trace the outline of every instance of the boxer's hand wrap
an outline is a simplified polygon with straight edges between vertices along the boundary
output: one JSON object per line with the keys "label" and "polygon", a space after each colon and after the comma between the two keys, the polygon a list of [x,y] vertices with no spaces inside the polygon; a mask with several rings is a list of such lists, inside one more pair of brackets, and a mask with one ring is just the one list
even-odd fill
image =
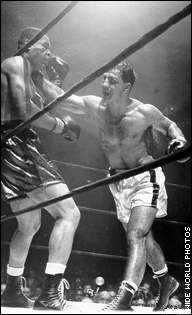
{"label": "boxer's hand wrap", "polygon": [[66,116],[62,119],[55,117],[55,123],[56,121],[54,128],[50,131],[52,131],[57,134],[63,135],[66,140],[73,142],[78,140],[80,136],[80,128],[78,124],[69,116]]}
{"label": "boxer's hand wrap", "polygon": [[53,56],[46,67],[46,71],[48,76],[48,79],[55,84],[59,86],[61,86],[63,82],[69,71],[69,67],[68,63],[57,56]]}
{"label": "boxer's hand wrap", "polygon": [[[178,151],[183,148],[184,148],[185,145],[187,141],[183,138],[174,138],[176,139],[172,139],[169,144],[168,148],[168,152],[169,154],[174,153]],[[188,157],[183,159],[177,160],[177,162],[182,163],[184,163],[190,159],[190,157]]]}

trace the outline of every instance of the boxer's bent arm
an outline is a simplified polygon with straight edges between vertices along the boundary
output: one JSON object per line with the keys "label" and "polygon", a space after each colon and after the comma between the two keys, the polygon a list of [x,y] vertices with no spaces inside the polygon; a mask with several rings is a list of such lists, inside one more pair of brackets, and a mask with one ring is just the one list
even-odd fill
{"label": "boxer's bent arm", "polygon": [[[8,62],[4,61],[2,65],[2,69],[1,69],[4,76],[5,77],[6,76],[7,81],[4,80],[4,91],[7,95],[4,95],[4,101],[8,100],[8,104],[4,103],[4,108],[6,105],[10,107],[5,108],[5,112],[6,112],[8,117],[8,110],[9,112],[12,107],[12,111],[18,115],[18,117],[13,117],[16,119],[21,119],[25,120],[26,118],[26,114],[27,108],[25,98],[24,80],[23,79],[21,74],[21,70],[19,66],[11,60],[9,58]],[[6,91],[5,90],[5,85],[7,82]]]}
{"label": "boxer's bent arm", "polygon": [[7,78],[5,74],[1,72],[1,121],[5,121],[6,119],[6,108],[5,108],[7,100],[7,95],[8,85]]}
{"label": "boxer's bent arm", "polygon": [[186,141],[186,140],[183,133],[176,123],[169,119],[168,117],[164,116],[162,112],[160,111],[154,106],[150,104],[145,104],[146,106],[146,110],[152,122],[152,125],[154,125],[154,127],[158,129],[165,135],[170,139],[176,139],[183,140],[185,143]]}
{"label": "boxer's bent arm", "polygon": [[[9,63],[5,63],[2,70],[4,75],[7,79],[7,81],[3,81],[4,88],[4,92],[7,94],[3,96],[4,101],[5,101],[9,94],[10,99],[12,103],[12,106],[16,107],[16,112],[18,113],[18,117],[16,118],[26,120],[32,115],[40,111],[38,107],[31,101],[30,100],[30,104],[26,104],[25,87],[24,78],[22,77],[21,70],[17,65],[10,61]],[[47,114],[44,115],[37,120],[32,123],[33,125],[44,129],[51,130],[54,128],[55,124],[55,119]],[[6,88],[6,92],[5,90],[5,84],[7,84]]]}
{"label": "boxer's bent arm", "polygon": [[184,143],[188,141],[186,140],[184,135],[180,128],[179,128],[175,122],[171,121],[171,123],[168,128],[168,135],[170,139],[177,139],[184,142]]}

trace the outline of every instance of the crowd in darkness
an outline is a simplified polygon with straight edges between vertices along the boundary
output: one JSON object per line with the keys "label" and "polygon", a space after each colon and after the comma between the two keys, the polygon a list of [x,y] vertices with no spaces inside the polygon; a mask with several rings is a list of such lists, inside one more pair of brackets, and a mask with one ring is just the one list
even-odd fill
{"label": "crowd in darkness", "polygon": [[[82,279],[78,277],[70,279],[70,289],[67,293],[67,299],[70,301],[74,301],[90,303],[101,303],[106,304],[112,301],[117,293],[119,284],[120,283],[110,284],[106,281],[104,285],[100,286],[96,285],[95,279]],[[132,303],[133,306],[154,307],[157,299],[158,299],[158,294],[157,289],[152,286],[150,280],[143,282],[136,293]],[[41,285],[43,278],[36,274],[35,270],[29,270],[26,276],[23,280],[23,288],[26,295],[33,299],[35,299],[40,295],[41,291]],[[170,298],[168,306],[169,308],[180,309],[184,308],[184,302],[183,289],[184,285],[180,284],[180,286],[176,293]],[[6,273],[2,271],[1,276],[1,295],[5,287]]]}

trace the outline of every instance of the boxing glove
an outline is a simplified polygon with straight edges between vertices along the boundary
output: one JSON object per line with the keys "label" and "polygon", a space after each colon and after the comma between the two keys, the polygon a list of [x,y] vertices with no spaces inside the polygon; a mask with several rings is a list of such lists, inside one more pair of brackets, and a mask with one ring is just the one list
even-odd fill
{"label": "boxing glove", "polygon": [[54,128],[53,127],[52,131],[57,134],[63,135],[65,139],[69,141],[74,142],[78,140],[80,136],[80,126],[76,123],[74,119],[73,120],[70,116],[66,116],[62,119],[55,117],[55,123],[56,121]]}
{"label": "boxing glove", "polygon": [[[168,148],[168,152],[169,154],[174,153],[178,151],[183,148],[184,148],[185,144],[186,144],[186,140],[183,138],[174,138],[176,139],[172,139],[169,144]],[[187,162],[190,158],[191,157],[185,157],[187,158],[177,160],[178,163],[183,163]]]}
{"label": "boxing glove", "polygon": [[63,82],[67,75],[69,71],[69,67],[68,63],[57,56],[53,56],[46,67],[46,72],[49,80],[55,84],[61,87]]}

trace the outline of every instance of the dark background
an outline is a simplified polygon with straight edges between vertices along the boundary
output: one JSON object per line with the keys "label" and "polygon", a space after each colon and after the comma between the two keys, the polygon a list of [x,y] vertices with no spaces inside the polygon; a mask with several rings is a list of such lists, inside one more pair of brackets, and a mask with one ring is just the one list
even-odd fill
{"label": "dark background", "polygon": [[[169,17],[188,5],[190,1],[100,1],[81,1],[72,11],[50,30],[48,34],[52,43],[52,51],[69,62],[70,70],[65,82],[65,89],[69,89],[74,84],[107,62],[137,40],[144,34],[159,24],[165,22]],[[129,59],[137,74],[137,83],[132,92],[132,96],[144,102],[153,104],[180,126],[189,142],[191,138],[190,130],[191,114],[191,56],[190,52],[191,38],[191,17],[188,16],[133,55]],[[72,253],[68,266],[67,273],[70,278],[73,274],[84,276],[88,273],[92,278],[100,274],[109,279],[122,278],[125,260],[92,255],[86,252],[91,252],[124,257],[126,253],[126,245],[124,233],[120,223],[116,220],[114,202],[106,186],[74,197],[81,209],[82,215],[81,221],[76,234]],[[83,185],[101,178],[105,177],[108,164],[101,150],[97,139],[98,131],[90,122],[81,117],[73,115],[81,126],[81,136],[78,144],[71,144],[59,137],[42,130],[38,130],[42,143],[42,150],[51,160],[55,160],[70,189]],[[154,225],[154,234],[164,251],[172,272],[183,279],[184,245],[184,226],[190,222],[190,161],[183,165],[175,162],[163,167],[166,175],[169,200],[167,219],[158,220]],[[2,60],[15,54],[18,36],[24,27],[33,26],[42,28],[46,25],[69,3],[65,1],[1,1],[1,52]],[[47,256],[47,249],[37,246],[46,246],[53,222],[47,214],[43,213],[43,223],[41,229],[35,237],[33,243],[34,247],[30,251],[27,264],[37,266],[39,271],[43,271]],[[16,224],[15,219],[2,224],[2,241],[4,242],[2,260],[2,266],[5,267],[8,253],[5,243],[9,241]],[[78,92],[79,96],[90,94],[101,95],[100,78]],[[3,204],[3,213],[11,211]],[[179,225],[174,223],[168,221],[178,221]],[[79,254],[79,250],[84,252]]]}

